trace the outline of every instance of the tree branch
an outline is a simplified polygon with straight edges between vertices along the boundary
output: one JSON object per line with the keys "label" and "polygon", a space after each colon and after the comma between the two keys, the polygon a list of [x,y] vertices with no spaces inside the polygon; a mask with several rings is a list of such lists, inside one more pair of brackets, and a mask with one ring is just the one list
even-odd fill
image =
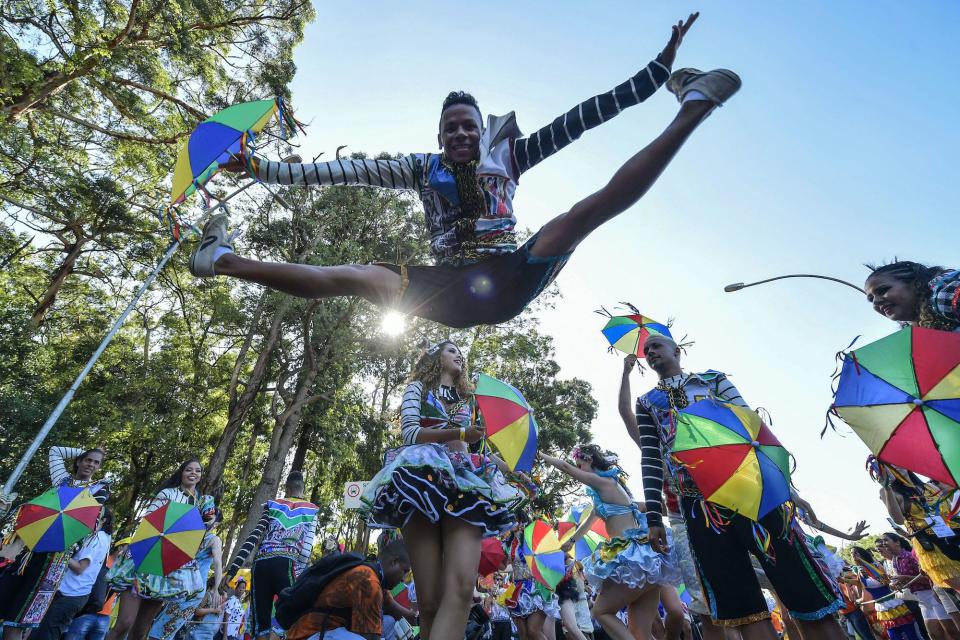
{"label": "tree branch", "polygon": [[46,109],[47,113],[72,122],[76,124],[118,139],[155,145],[162,144],[176,144],[183,138],[189,135],[190,132],[186,132],[165,138],[153,138],[122,132],[111,130],[64,112],[54,109]]}

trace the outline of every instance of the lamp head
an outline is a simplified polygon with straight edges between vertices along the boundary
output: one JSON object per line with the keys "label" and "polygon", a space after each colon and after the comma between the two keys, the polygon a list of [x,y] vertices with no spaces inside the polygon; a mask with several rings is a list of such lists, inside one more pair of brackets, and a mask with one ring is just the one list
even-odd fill
{"label": "lamp head", "polygon": [[733,292],[738,291],[744,288],[745,284],[741,282],[730,284],[724,287],[724,292]]}

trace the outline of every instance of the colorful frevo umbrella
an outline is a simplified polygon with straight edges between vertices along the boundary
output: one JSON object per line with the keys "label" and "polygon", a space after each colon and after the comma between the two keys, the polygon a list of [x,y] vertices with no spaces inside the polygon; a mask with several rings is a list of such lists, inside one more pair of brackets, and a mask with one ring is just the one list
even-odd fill
{"label": "colorful frevo umbrella", "polygon": [[[576,560],[580,561],[592,554],[601,543],[609,539],[609,535],[602,519],[597,518],[591,527],[573,546],[569,552]],[[591,516],[593,512],[593,506],[589,503],[572,506],[557,525],[558,537],[562,545],[569,540],[583,521]]]}
{"label": "colorful frevo umbrella", "polygon": [[512,471],[529,472],[532,468],[536,456],[538,437],[538,428],[531,408],[521,393],[512,386],[485,374],[480,374],[476,386],[475,396],[478,408],[483,417],[487,438],[499,451],[504,461]]}
{"label": "colorful frevo umbrella", "polygon": [[832,408],[854,431],[880,461],[905,468],[921,475],[956,486],[960,480],[960,334],[916,327],[909,327],[846,354]]}
{"label": "colorful frevo umbrella", "polygon": [[74,544],[93,532],[101,512],[101,505],[97,502],[86,488],[61,485],[50,489],[39,496],[21,506],[15,522],[15,530],[17,535],[32,552],[59,552],[66,551]]}
{"label": "colorful frevo umbrella", "polygon": [[673,456],[687,471],[707,501],[734,510],[755,522],[790,499],[790,456],[755,411],[745,408],[708,399],[694,403],[677,414],[677,430]]}
{"label": "colorful frevo umbrella", "polygon": [[190,136],[186,144],[179,152],[174,171],[171,199],[171,205],[178,205],[200,188],[218,171],[221,165],[240,155],[247,155],[248,148],[257,133],[261,132],[275,116],[291,131],[300,126],[293,118],[282,98],[238,103],[217,113],[200,123]]}
{"label": "colorful frevo umbrella", "polygon": [[129,549],[130,553],[138,572],[166,576],[195,558],[205,532],[205,527],[200,514],[195,506],[170,501],[144,516],[133,536]]}
{"label": "colorful frevo umbrella", "polygon": [[523,550],[525,560],[534,578],[549,589],[553,591],[565,575],[565,555],[561,548],[557,533],[549,523],[539,519],[527,525],[524,531]]}
{"label": "colorful frevo umbrella", "polygon": [[659,335],[672,338],[669,328],[665,325],[639,313],[617,316],[612,316],[601,331],[609,343],[611,347],[627,354],[634,354],[642,358],[644,344],[648,337]]}

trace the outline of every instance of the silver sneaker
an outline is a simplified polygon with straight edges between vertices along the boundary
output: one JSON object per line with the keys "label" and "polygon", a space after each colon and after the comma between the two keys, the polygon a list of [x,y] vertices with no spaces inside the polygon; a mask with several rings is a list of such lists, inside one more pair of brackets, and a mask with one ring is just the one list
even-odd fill
{"label": "silver sneaker", "polygon": [[201,241],[190,257],[189,266],[190,272],[196,277],[214,277],[215,273],[214,266],[216,248],[223,247],[233,250],[232,242],[235,234],[227,234],[227,227],[228,215],[221,213],[211,217],[203,228]]}
{"label": "silver sneaker", "polygon": [[725,69],[717,69],[707,72],[691,68],[684,68],[673,72],[666,83],[668,91],[677,96],[678,101],[682,102],[683,98],[691,91],[699,91],[717,106],[721,106],[740,89],[742,83],[740,77],[732,71]]}

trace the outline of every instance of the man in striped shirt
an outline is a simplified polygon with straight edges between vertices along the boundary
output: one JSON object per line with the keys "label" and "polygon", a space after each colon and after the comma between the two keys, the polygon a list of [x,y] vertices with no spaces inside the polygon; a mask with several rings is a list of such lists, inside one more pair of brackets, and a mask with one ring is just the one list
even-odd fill
{"label": "man in striped shirt", "polygon": [[[204,229],[202,242],[191,258],[191,271],[198,276],[226,275],[261,284],[301,297],[361,296],[373,302],[457,328],[505,322],[516,316],[552,282],[578,244],[590,233],[637,202],[657,179],[685,141],[715,107],[723,103],[739,89],[740,80],[732,71],[720,70],[704,73],[688,68],[669,74],[678,48],[697,13],[674,26],[668,43],[655,60],[615,89],[587,100],[528,137],[523,137],[512,114],[489,118],[485,129],[476,99],[460,91],[449,94],[442,107],[438,137],[443,154],[413,154],[393,160],[338,160],[322,163],[274,163],[257,158],[225,165],[227,170],[249,169],[259,181],[291,185],[362,185],[416,191],[423,203],[435,266],[353,265],[327,267],[266,263],[235,256],[223,215],[213,217]],[[626,163],[605,187],[550,221],[523,245],[518,247],[512,201],[520,175],[592,129],[652,95],[664,81],[682,104],[676,117],[663,133]]]}
{"label": "man in striped shirt", "polygon": [[[630,434],[641,449],[643,481],[651,546],[657,551],[666,552],[667,540],[663,519],[665,493],[686,587],[696,599],[693,606],[707,623],[708,637],[722,638],[721,631],[714,626],[735,627],[745,640],[775,638],[769,611],[750,558],[754,555],[805,637],[841,640],[846,637],[832,616],[843,604],[829,578],[817,569],[816,561],[800,536],[792,535],[790,512],[782,504],[755,523],[736,511],[708,504],[686,469],[669,463],[675,437],[673,413],[705,398],[749,408],[726,374],[711,370],[700,374],[685,373],[680,364],[681,349],[670,336],[649,336],[642,348],[647,363],[660,378],[655,388],[639,397],[632,417],[629,408],[629,375],[633,362],[628,360],[624,369],[620,397],[620,412]],[[770,534],[770,553],[763,552],[754,539],[757,524]],[[669,467],[670,485],[664,486],[664,466]],[[720,516],[706,523],[708,510],[717,512]]]}

